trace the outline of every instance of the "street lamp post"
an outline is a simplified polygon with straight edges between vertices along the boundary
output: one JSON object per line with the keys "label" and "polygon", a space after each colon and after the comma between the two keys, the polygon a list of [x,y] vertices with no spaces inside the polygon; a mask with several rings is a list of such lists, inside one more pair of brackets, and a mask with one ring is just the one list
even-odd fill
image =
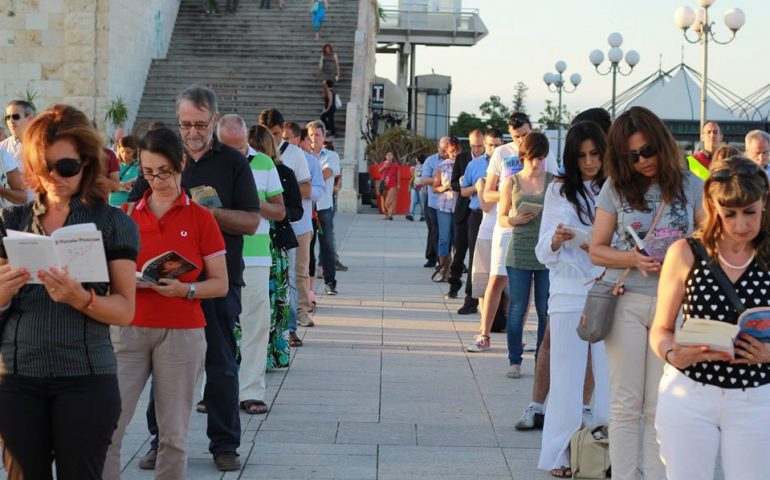
{"label": "street lamp post", "polygon": [[[674,18],[676,24],[683,32],[685,39],[690,43],[699,43],[703,46],[702,53],[703,69],[701,83],[701,94],[700,131],[702,132],[706,120],[707,108],[707,82],[708,60],[708,45],[710,41],[723,45],[731,42],[736,37],[737,31],[745,24],[745,14],[740,8],[733,8],[727,11],[724,16],[724,22],[733,34],[727,41],[719,41],[715,38],[714,29],[714,22],[710,21],[708,9],[716,0],[697,0],[701,8],[696,12],[691,8],[687,6],[680,7],[675,11]],[[691,26],[697,37],[691,40],[687,32]]]}
{"label": "street lamp post", "polygon": [[548,90],[555,93],[558,92],[557,121],[557,160],[561,166],[561,139],[562,117],[562,94],[574,92],[583,79],[578,73],[573,73],[569,79],[573,87],[570,91],[565,84],[563,74],[567,67],[566,63],[560,60],[555,63],[555,68],[557,73],[548,72],[544,74],[543,79],[547,86]]}
{"label": "street lamp post", "polygon": [[623,40],[621,33],[613,32],[608,37],[608,42],[611,47],[608,52],[607,57],[610,63],[607,71],[601,72],[599,68],[604,60],[604,53],[598,49],[593,50],[589,55],[590,62],[594,65],[596,72],[602,75],[607,75],[612,74],[612,99],[611,114],[613,122],[616,116],[616,79],[618,72],[623,76],[628,76],[633,70],[640,60],[640,56],[638,52],[634,50],[629,50],[625,56],[625,61],[629,68],[627,72],[623,71],[620,65],[621,60],[623,60],[623,51],[620,47]]}

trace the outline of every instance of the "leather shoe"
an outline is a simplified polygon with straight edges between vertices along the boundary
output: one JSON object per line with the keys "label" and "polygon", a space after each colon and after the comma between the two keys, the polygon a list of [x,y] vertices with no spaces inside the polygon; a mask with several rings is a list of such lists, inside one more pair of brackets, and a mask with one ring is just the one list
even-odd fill
{"label": "leather shoe", "polygon": [[452,289],[450,289],[447,294],[444,295],[444,299],[448,300],[451,299],[456,299],[458,296],[458,290]]}
{"label": "leather shoe", "polygon": [[238,454],[234,452],[222,452],[214,456],[214,462],[217,470],[222,471],[236,471],[241,469],[241,463]]}
{"label": "leather shoe", "polygon": [[461,315],[465,315],[474,314],[478,313],[478,309],[476,306],[470,305],[464,305],[459,309],[458,309],[457,313]]}
{"label": "leather shoe", "polygon": [[425,268],[435,268],[437,262],[428,260],[423,266]]}
{"label": "leather shoe", "polygon": [[144,470],[154,470],[156,465],[157,455],[157,450],[154,449],[150,449],[147,454],[146,454],[139,460],[138,467]]}

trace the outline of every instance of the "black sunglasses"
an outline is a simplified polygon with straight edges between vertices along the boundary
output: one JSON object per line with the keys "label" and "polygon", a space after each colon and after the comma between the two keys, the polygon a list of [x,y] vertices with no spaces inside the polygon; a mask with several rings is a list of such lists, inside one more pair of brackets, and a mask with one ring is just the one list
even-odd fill
{"label": "black sunglasses", "polygon": [[22,118],[21,114],[15,113],[13,114],[6,114],[4,118],[6,122],[10,120],[10,119],[17,120],[21,119]]}
{"label": "black sunglasses", "polygon": [[82,162],[80,159],[68,158],[63,158],[53,163],[54,164],[48,163],[47,166],[49,173],[55,170],[60,177],[69,178],[77,175],[82,170]]}
{"label": "black sunglasses", "polygon": [[648,159],[656,155],[657,151],[653,147],[649,145],[645,145],[637,151],[633,151],[629,152],[629,158],[634,164],[639,162],[641,157]]}
{"label": "black sunglasses", "polygon": [[715,170],[710,173],[710,178],[716,181],[723,182],[730,180],[734,176],[750,177],[756,175],[761,172],[760,166],[756,164],[741,164],[736,166]]}

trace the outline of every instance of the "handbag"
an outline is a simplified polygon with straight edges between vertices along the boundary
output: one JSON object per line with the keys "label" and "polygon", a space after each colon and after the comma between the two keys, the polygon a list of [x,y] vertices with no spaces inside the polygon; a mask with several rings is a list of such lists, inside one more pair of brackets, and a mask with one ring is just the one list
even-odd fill
{"label": "handbag", "polygon": [[286,217],[284,220],[274,222],[272,227],[270,230],[270,237],[273,244],[276,248],[287,250],[293,249],[299,246],[296,236],[290,223]]}
{"label": "handbag", "polygon": [[[626,268],[614,284],[600,280],[606,272],[606,270],[597,278],[588,293],[582,314],[576,330],[579,337],[583,340],[592,343],[596,343],[605,339],[611,331],[618,299],[623,294],[622,283],[633,268]],[[648,231],[653,231],[663,213],[666,202],[662,202]]]}
{"label": "handbag", "polygon": [[611,473],[611,467],[609,449],[608,426],[603,424],[598,426],[581,428],[570,438],[570,466],[574,478],[597,479],[603,479],[609,477]]}

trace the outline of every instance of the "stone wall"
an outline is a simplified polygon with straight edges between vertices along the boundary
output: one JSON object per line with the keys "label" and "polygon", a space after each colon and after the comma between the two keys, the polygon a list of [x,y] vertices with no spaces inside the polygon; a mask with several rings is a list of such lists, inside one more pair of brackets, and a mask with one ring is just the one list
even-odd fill
{"label": "stone wall", "polygon": [[140,102],[148,69],[153,58],[161,58],[166,54],[180,0],[5,0],[0,3],[0,105],[29,92],[38,93],[35,102],[38,109],[43,109],[54,103],[66,103],[74,105],[96,120],[99,128],[106,131],[104,117],[107,102],[121,95],[130,110],[128,126],[132,124]]}

